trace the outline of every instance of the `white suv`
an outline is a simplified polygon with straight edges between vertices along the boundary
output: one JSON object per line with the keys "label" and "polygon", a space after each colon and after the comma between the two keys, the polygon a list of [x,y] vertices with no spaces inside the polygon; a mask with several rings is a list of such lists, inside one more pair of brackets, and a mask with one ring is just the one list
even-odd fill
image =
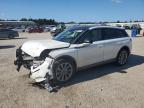
{"label": "white suv", "polygon": [[127,34],[124,29],[116,27],[100,26],[93,27],[91,26],[79,26],[68,29],[54,37],[53,39],[47,40],[40,40],[36,41],[36,40],[26,42],[18,49],[17,50],[16,55],[17,59],[14,64],[18,66],[17,70],[19,71],[19,70],[22,65],[27,68],[30,69],[30,78],[34,79],[37,82],[42,82],[48,79],[52,80],[54,82],[60,83],[64,83],[71,79],[71,78],[74,74],[76,72],[81,69],[98,64],[102,63],[115,61],[118,65],[123,65],[127,63],[128,57],[131,52],[132,42],[131,38]]}

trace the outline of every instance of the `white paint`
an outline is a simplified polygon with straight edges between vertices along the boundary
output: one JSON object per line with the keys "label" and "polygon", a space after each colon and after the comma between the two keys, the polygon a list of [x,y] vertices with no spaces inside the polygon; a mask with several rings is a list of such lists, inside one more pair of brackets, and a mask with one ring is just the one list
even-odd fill
{"label": "white paint", "polygon": [[69,43],[62,42],[53,40],[49,39],[51,40],[35,40],[26,42],[23,44],[21,49],[26,53],[31,56],[33,57],[37,57],[40,56],[41,52],[45,50],[46,49],[53,49],[57,48],[68,47],[69,45]]}

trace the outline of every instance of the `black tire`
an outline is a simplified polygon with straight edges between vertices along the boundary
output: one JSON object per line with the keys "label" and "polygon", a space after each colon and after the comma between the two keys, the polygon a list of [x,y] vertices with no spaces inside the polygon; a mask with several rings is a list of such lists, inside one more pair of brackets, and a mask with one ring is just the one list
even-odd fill
{"label": "black tire", "polygon": [[[70,61],[70,60],[58,59],[60,60],[56,60],[53,65],[53,79],[55,83],[59,84],[63,84],[69,81],[73,76],[76,70],[74,65],[75,64]],[[62,64],[63,66],[63,68],[65,64],[65,68],[62,69]]]}
{"label": "black tire", "polygon": [[116,59],[116,64],[120,66],[122,66],[126,64],[128,60],[129,54],[128,50],[126,49],[121,49],[118,54],[117,58]]}

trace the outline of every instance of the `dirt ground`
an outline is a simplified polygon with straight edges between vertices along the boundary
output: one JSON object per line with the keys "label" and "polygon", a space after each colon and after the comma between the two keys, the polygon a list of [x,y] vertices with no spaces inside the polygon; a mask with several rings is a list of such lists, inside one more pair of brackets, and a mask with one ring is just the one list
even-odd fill
{"label": "dirt ground", "polygon": [[55,93],[50,93],[43,89],[36,87],[31,84],[32,80],[28,78],[28,72],[26,69],[22,68],[20,72],[18,73],[13,63],[15,56],[16,49],[23,43],[28,40],[33,39],[46,39],[50,38],[50,33],[33,34],[21,33],[19,38],[10,40],[6,39],[0,40],[0,108],[144,108],[144,37],[133,38],[133,50],[129,60],[128,64],[122,67],[119,67],[113,64],[109,64],[101,66],[95,67],[78,72],[72,80],[59,90]]}

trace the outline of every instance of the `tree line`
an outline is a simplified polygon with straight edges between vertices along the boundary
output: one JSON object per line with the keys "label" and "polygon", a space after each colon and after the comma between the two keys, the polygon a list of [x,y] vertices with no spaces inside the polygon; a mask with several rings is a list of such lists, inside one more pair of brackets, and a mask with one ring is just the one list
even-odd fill
{"label": "tree line", "polygon": [[[36,23],[38,25],[57,25],[59,23],[53,19],[35,19],[29,18],[31,19],[23,18],[18,21],[31,21],[32,21]],[[12,20],[14,19],[10,20],[6,20],[0,19],[0,21],[16,21],[18,20]]]}
{"label": "tree line", "polygon": [[19,20],[22,21],[32,21],[36,23],[38,25],[57,25],[59,23],[53,19],[31,19],[33,18],[29,19],[23,18]]}
{"label": "tree line", "polygon": [[[58,22],[53,19],[44,19],[46,18],[42,19],[41,18],[39,19],[34,19],[30,18],[30,19],[25,18],[21,18],[20,21],[32,21],[36,23],[38,25],[58,25],[59,23],[63,23],[65,22]],[[101,22],[103,21],[97,22],[79,22],[79,24],[90,24],[101,23],[99,24],[104,23],[122,23],[135,22],[144,22],[144,20],[140,20],[130,21],[122,21],[119,20],[115,21],[111,22],[113,21],[109,22],[110,21]],[[0,19],[0,21],[18,21],[16,20],[12,20],[14,19],[8,20],[6,20]],[[74,24],[77,22],[72,21],[71,22],[67,22],[66,24]]]}

